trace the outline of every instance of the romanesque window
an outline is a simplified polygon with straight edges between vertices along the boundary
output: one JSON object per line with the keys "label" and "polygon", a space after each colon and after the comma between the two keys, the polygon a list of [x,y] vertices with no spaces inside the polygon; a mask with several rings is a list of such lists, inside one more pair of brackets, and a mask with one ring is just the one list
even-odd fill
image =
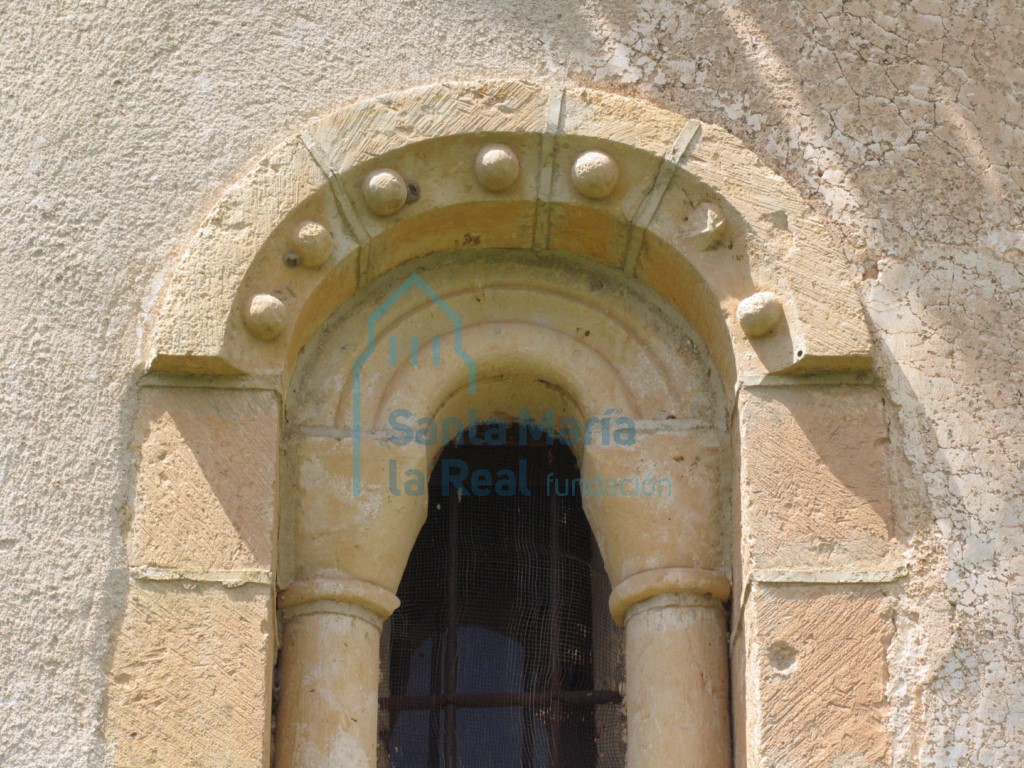
{"label": "romanesque window", "polygon": [[[380,763],[395,768],[461,766],[593,768],[624,765],[624,725],[621,704],[622,636],[608,613],[609,582],[573,482],[580,474],[569,447],[542,439],[528,444],[472,445],[467,439],[445,449],[431,477],[429,515],[412,552],[398,594],[403,604],[385,626],[381,652]],[[467,478],[479,471],[487,478],[506,476],[509,485],[475,494]]]}
{"label": "romanesque window", "polygon": [[[345,106],[272,150],[217,203],[171,274],[147,344],[148,371],[139,412],[140,459],[128,551],[133,581],[112,667],[108,731],[117,765],[164,764],[371,768],[414,727],[433,718],[418,760],[449,765],[479,765],[472,750],[491,741],[496,765],[600,763],[619,743],[601,715],[619,706],[598,693],[618,691],[617,656],[600,639],[612,619],[627,637],[623,694],[629,716],[627,765],[726,768],[732,764],[728,679],[731,648],[736,765],[751,759],[804,766],[825,755],[840,761],[886,763],[884,692],[888,596],[876,584],[895,573],[891,511],[883,484],[885,416],[871,374],[871,340],[845,262],[814,207],[723,129],[622,96],[552,83],[517,80],[431,86]],[[612,490],[582,498],[611,585],[582,575],[602,573],[578,509],[463,497],[454,511],[423,493],[396,492],[391,473],[427,476],[436,447],[385,440],[396,408],[428,419],[520,413],[522,408],[589,419],[617,413],[636,421],[635,441],[573,445],[585,483]],[[471,393],[463,364],[397,364],[386,344],[365,358],[375,320],[382,340],[454,339],[454,316],[479,384]],[[555,560],[524,557],[563,516],[568,528]],[[443,557],[409,556],[419,540],[456,538]],[[779,641],[799,650],[798,660],[779,669],[765,651]],[[639,477],[670,481],[672,495],[634,493]],[[426,602],[407,592],[432,567],[434,581]],[[386,627],[385,702],[379,702],[381,634]],[[424,611],[403,641],[396,633],[414,610]],[[853,591],[869,613],[839,610]],[[495,528],[476,531],[471,521],[483,509]],[[508,696],[490,706],[458,696]],[[276,712],[271,696],[275,658],[280,686]],[[531,591],[505,588],[530,577]],[[400,291],[413,276],[421,291]],[[828,645],[814,633],[827,622]],[[821,736],[805,740],[812,720]]]}

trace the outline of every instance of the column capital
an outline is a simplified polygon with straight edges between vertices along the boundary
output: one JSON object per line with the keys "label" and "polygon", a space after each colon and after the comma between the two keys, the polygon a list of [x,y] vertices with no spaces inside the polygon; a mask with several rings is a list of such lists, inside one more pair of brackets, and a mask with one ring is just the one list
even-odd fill
{"label": "column capital", "polygon": [[333,612],[352,613],[352,607],[367,611],[380,620],[388,618],[398,607],[400,602],[396,595],[389,590],[376,584],[356,579],[340,578],[313,578],[294,583],[278,594],[278,605],[286,614],[295,615],[312,612]]}
{"label": "column capital", "polygon": [[699,596],[709,596],[721,601],[729,599],[731,592],[730,580],[720,572],[705,569],[676,567],[669,567],[642,571],[626,578],[615,587],[609,599],[609,607],[613,618],[620,627],[624,625],[627,612],[632,606],[654,597],[669,594],[685,594]]}

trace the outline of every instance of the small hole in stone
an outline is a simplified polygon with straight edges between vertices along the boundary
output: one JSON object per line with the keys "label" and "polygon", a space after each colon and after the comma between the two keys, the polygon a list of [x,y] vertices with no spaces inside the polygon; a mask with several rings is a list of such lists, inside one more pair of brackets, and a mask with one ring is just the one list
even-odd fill
{"label": "small hole in stone", "polygon": [[407,204],[415,203],[420,198],[420,189],[416,183],[408,183],[407,188]]}
{"label": "small hole in stone", "polygon": [[796,354],[797,358],[799,358],[803,357],[804,353],[804,351],[802,350],[798,350]]}
{"label": "small hole in stone", "polygon": [[300,262],[300,257],[295,252],[290,252],[285,254],[283,258],[285,266],[289,268],[293,268],[298,266]]}
{"label": "small hole in stone", "polygon": [[774,669],[780,672],[785,672],[790,671],[796,662],[797,654],[796,649],[784,641],[777,641],[772,643],[768,650],[768,656],[769,662]]}

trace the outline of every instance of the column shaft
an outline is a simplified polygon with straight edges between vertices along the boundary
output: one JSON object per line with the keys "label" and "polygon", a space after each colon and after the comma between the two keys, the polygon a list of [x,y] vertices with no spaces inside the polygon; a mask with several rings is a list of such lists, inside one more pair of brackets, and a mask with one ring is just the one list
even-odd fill
{"label": "column shaft", "polygon": [[731,761],[728,703],[727,631],[724,611],[720,602],[713,597],[684,594],[663,594],[635,604],[626,613],[626,697],[628,731],[627,768],[729,768]]}
{"label": "column shaft", "polygon": [[279,669],[280,691],[276,730],[276,768],[374,768],[376,764],[376,734],[380,628],[373,623],[355,616],[336,613],[311,613],[293,617],[286,622]]}

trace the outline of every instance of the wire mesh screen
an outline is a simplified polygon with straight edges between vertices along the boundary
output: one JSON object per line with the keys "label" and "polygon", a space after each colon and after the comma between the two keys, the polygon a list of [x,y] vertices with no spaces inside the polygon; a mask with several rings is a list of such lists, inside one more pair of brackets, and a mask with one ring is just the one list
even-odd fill
{"label": "wire mesh screen", "polygon": [[[395,768],[619,768],[624,765],[625,737],[620,687],[623,676],[622,638],[607,609],[610,586],[578,495],[562,495],[579,472],[567,446],[535,442],[528,445],[451,445],[444,451],[431,480],[428,518],[414,547],[399,590],[401,606],[386,624],[382,644],[379,765]],[[445,483],[445,472],[470,479],[477,470],[507,479],[503,493],[474,494],[468,483]]]}

